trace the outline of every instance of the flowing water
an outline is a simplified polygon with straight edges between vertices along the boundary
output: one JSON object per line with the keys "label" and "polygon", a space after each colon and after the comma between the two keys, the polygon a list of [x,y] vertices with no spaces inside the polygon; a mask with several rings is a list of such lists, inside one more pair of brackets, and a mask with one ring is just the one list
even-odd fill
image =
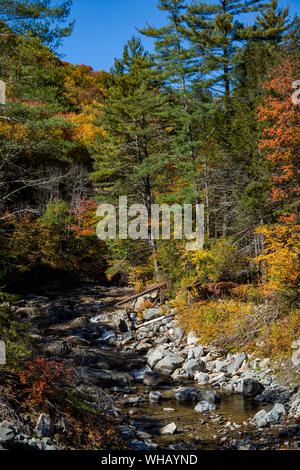
{"label": "flowing water", "polygon": [[[246,422],[251,418],[261,409],[271,409],[271,405],[263,406],[254,400],[244,399],[241,394],[233,394],[219,392],[221,396],[221,401],[214,412],[198,413],[194,410],[195,402],[179,402],[174,399],[174,387],[160,387],[156,389],[162,393],[162,400],[158,402],[148,402],[148,396],[150,389],[142,384],[143,377],[146,370],[150,370],[145,361],[145,368],[137,369],[129,371],[135,376],[136,386],[128,396],[141,396],[146,400],[133,407],[124,404],[125,395],[120,396],[120,407],[125,415],[130,414],[129,423],[139,431],[144,438],[150,437],[161,448],[171,447],[182,449],[196,448],[201,449],[212,449],[217,448],[222,437],[237,438],[248,429]],[[113,331],[109,326],[104,329],[99,337],[99,347],[106,347],[106,343],[115,335]],[[160,429],[171,423],[175,423],[177,428],[174,434],[160,435]],[[98,314],[89,321],[94,324],[102,321],[103,314]],[[115,308],[106,308],[104,313],[114,316]],[[192,383],[188,385],[202,390],[210,387],[202,387]]]}

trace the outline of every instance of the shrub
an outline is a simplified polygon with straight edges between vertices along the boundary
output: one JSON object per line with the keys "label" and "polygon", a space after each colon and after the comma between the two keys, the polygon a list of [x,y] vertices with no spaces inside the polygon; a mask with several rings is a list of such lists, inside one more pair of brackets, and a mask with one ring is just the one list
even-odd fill
{"label": "shrub", "polygon": [[25,369],[20,374],[20,381],[23,386],[22,395],[25,399],[26,404],[33,407],[46,405],[46,400],[53,398],[57,399],[60,393],[73,386],[74,384],[74,373],[72,368],[69,363],[64,362],[58,362],[54,360],[49,360],[45,358],[37,358],[27,364]]}
{"label": "shrub", "polygon": [[0,317],[0,339],[4,341],[6,346],[6,362],[9,367],[16,368],[20,367],[23,360],[31,354],[30,347],[31,341],[27,334],[27,332],[29,325],[20,319],[16,320],[11,308],[11,303],[16,300],[15,296],[5,294],[0,292]]}

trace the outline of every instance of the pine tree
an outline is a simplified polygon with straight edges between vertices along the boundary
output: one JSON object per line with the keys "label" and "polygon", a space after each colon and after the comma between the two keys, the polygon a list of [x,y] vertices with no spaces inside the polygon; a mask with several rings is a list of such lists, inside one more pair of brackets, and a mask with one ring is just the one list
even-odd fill
{"label": "pine tree", "polygon": [[[97,192],[101,200],[117,202],[119,196],[128,196],[130,203],[141,203],[146,206],[149,218],[151,214],[151,205],[155,200],[154,189],[159,186],[168,155],[162,152],[166,133],[165,129],[166,125],[162,115],[166,99],[151,71],[152,62],[149,56],[144,50],[139,39],[134,37],[125,45],[122,59],[116,60],[112,73],[112,82],[102,108],[102,115],[99,123],[103,129],[103,135],[99,136],[93,149],[94,171],[92,178],[97,187]],[[150,245],[156,263],[155,252],[155,244],[150,235]]]}
{"label": "pine tree", "polygon": [[234,59],[241,46],[252,33],[252,28],[246,27],[238,21],[237,17],[243,13],[259,11],[263,6],[261,0],[242,1],[234,0],[220,0],[216,3],[210,4],[199,2],[198,1],[188,7],[187,14],[187,21],[189,29],[188,38],[203,57],[203,62],[200,69],[204,77],[203,85],[208,87],[216,93],[223,94],[224,89],[225,105],[229,106],[232,84],[232,74],[234,67]]}
{"label": "pine tree", "polygon": [[56,48],[60,45],[62,38],[70,35],[73,29],[74,23],[65,24],[69,16],[72,4],[72,0],[67,0],[57,5],[52,5],[52,0],[31,0],[27,1],[21,0],[1,0],[0,5],[0,18],[1,36],[5,36],[6,38],[12,34],[36,38],[39,38],[43,43]]}
{"label": "pine tree", "polygon": [[289,7],[286,7],[284,10],[278,7],[278,0],[271,0],[271,2],[266,9],[260,12],[256,17],[255,25],[257,25],[257,33],[260,38],[275,43],[279,43],[282,39],[283,33],[291,26],[288,19],[289,13]]}
{"label": "pine tree", "polygon": [[195,202],[202,198],[204,186],[200,174],[200,169],[206,164],[202,149],[203,143],[206,139],[207,129],[204,125],[205,119],[211,108],[210,96],[206,92],[194,87],[195,79],[199,71],[199,62],[202,58],[196,55],[193,49],[186,41],[186,19],[185,14],[186,8],[184,0],[160,0],[157,7],[161,10],[167,12],[168,24],[160,28],[156,28],[147,24],[140,32],[145,35],[154,39],[155,48],[154,59],[156,73],[165,81],[166,91],[171,98],[169,108],[165,110],[169,120],[173,127],[172,142],[170,149],[170,154],[173,163],[171,168],[176,179],[180,179],[180,185],[173,187],[173,191],[164,198],[175,201]]}

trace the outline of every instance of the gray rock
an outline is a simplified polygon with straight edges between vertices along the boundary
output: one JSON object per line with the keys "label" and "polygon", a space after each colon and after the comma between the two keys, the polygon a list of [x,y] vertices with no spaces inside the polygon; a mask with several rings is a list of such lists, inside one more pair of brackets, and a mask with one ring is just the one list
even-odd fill
{"label": "gray rock", "polygon": [[15,437],[16,433],[14,427],[5,421],[0,424],[0,442],[1,444],[5,444],[13,441]]}
{"label": "gray rock", "polygon": [[200,391],[200,399],[203,401],[207,401],[211,403],[218,403],[221,401],[221,397],[220,396],[216,391],[210,390],[206,390],[204,391]]}
{"label": "gray rock", "polygon": [[230,361],[228,360],[224,361],[216,360],[214,363],[214,370],[217,372],[227,372],[227,368],[229,367],[230,363]]}
{"label": "gray rock", "polygon": [[53,424],[51,419],[49,415],[45,414],[41,414],[38,419],[38,421],[36,426],[34,430],[36,434],[40,437],[50,437],[53,432]]}
{"label": "gray rock", "polygon": [[137,397],[133,397],[127,398],[126,403],[129,404],[136,404],[146,402],[146,399],[140,396],[135,396]]}
{"label": "gray rock", "polygon": [[150,450],[149,446],[142,441],[138,440],[134,440],[130,443],[130,447],[134,450]]}
{"label": "gray rock", "polygon": [[294,352],[292,355],[291,360],[293,364],[293,365],[298,366],[300,365],[300,348],[299,350]]}
{"label": "gray rock", "polygon": [[158,318],[162,316],[162,312],[161,308],[157,307],[159,308],[148,308],[143,312],[143,316],[146,321],[149,321]]}
{"label": "gray rock", "polygon": [[201,412],[212,411],[216,409],[216,405],[213,403],[206,401],[201,401],[195,406],[194,410],[197,412]]}
{"label": "gray rock", "polygon": [[199,390],[194,387],[182,387],[174,391],[174,396],[176,400],[181,402],[188,401],[192,402],[195,401],[207,401],[212,403],[216,403],[220,401],[220,397],[218,393],[214,391],[210,390]]}
{"label": "gray rock", "polygon": [[154,402],[160,402],[158,401],[162,400],[162,396],[160,392],[158,391],[151,391],[149,394],[149,401]]}
{"label": "gray rock", "polygon": [[281,416],[286,414],[286,410],[283,404],[276,403],[272,409],[267,413],[266,417],[265,417],[268,423],[272,423],[277,422],[280,420]]}
{"label": "gray rock", "polygon": [[190,401],[194,402],[196,401],[200,401],[200,391],[194,387],[183,387],[174,391],[174,396],[176,400],[181,402]]}
{"label": "gray rock", "polygon": [[209,375],[205,373],[200,372],[199,374],[196,374],[196,380],[197,380],[199,385],[204,385],[208,384],[209,380]]}
{"label": "gray rock", "polygon": [[239,382],[233,385],[234,387],[234,391],[237,393],[243,393],[243,382],[241,382],[243,381]]}
{"label": "gray rock", "polygon": [[164,435],[167,434],[174,434],[177,429],[177,427],[175,423],[171,423],[162,428],[161,427],[160,434]]}
{"label": "gray rock", "polygon": [[243,353],[238,353],[236,356],[236,358],[233,363],[228,366],[227,371],[229,373],[232,375],[233,375],[240,369],[244,362],[246,358],[246,355]]}
{"label": "gray rock", "polygon": [[257,413],[254,417],[253,422],[256,426],[262,427],[266,426],[272,423],[276,423],[280,420],[281,416],[286,414],[286,410],[283,404],[276,403],[273,408],[268,412],[266,410],[262,410]]}
{"label": "gray rock", "polygon": [[194,348],[193,349],[194,358],[196,358],[196,359],[200,357],[204,356],[204,348],[202,346],[198,346]]}
{"label": "gray rock", "polygon": [[260,394],[264,389],[263,385],[259,382],[256,380],[249,378],[250,379],[245,379],[243,382],[243,396],[247,398],[253,398]]}
{"label": "gray rock", "polygon": [[161,348],[156,348],[154,351],[149,354],[147,361],[148,365],[152,368],[161,360],[163,359],[164,355],[164,350]]}
{"label": "gray rock", "polygon": [[91,367],[86,366],[88,367],[80,367],[79,370],[81,380],[85,383],[99,385],[107,385],[111,384],[112,380],[112,376],[110,372],[105,370]]}
{"label": "gray rock", "polygon": [[268,423],[266,417],[267,413],[265,410],[261,410],[254,416],[253,420],[253,424],[254,424],[259,427],[263,427],[267,426]]}
{"label": "gray rock", "polygon": [[57,442],[47,438],[44,438],[40,440],[38,439],[31,439],[28,441],[28,445],[34,449],[36,450],[45,451],[53,451],[58,450],[58,447]]}
{"label": "gray rock", "polygon": [[135,431],[126,425],[121,425],[119,428],[119,433],[121,437],[125,440],[133,439],[135,436]]}
{"label": "gray rock", "polygon": [[289,417],[297,419],[297,420],[300,419],[300,390],[299,392],[294,394],[291,399],[289,403]]}
{"label": "gray rock", "polygon": [[160,385],[168,385],[172,384],[173,380],[170,376],[163,374],[161,374],[155,371],[154,372],[146,371],[144,375],[143,382],[143,384],[152,387],[156,387]]}
{"label": "gray rock", "polygon": [[202,360],[198,359],[190,359],[183,365],[183,369],[188,373],[190,377],[193,377],[196,371],[205,373],[206,371],[206,367],[205,363]]}
{"label": "gray rock", "polygon": [[257,401],[271,403],[286,403],[289,399],[291,396],[293,392],[289,389],[284,387],[275,387],[275,388],[263,391],[260,395],[256,396],[255,399]]}
{"label": "gray rock", "polygon": [[176,369],[174,373],[172,375],[173,380],[175,381],[182,382],[186,382],[190,377],[189,375],[184,369],[180,368],[178,369]]}
{"label": "gray rock", "polygon": [[156,364],[155,369],[162,373],[171,375],[177,368],[181,366],[185,359],[182,357],[170,356],[166,356]]}
{"label": "gray rock", "polygon": [[199,343],[199,339],[195,334],[194,332],[190,332],[189,334],[188,332],[187,339],[187,344],[190,345],[195,345],[193,344],[197,345]]}

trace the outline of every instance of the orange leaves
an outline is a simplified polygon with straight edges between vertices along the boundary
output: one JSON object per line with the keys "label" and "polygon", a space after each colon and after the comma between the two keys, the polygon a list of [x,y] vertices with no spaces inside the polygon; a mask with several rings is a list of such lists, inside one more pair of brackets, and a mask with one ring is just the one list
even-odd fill
{"label": "orange leaves", "polygon": [[70,228],[76,232],[76,237],[87,236],[91,236],[96,234],[95,227],[98,220],[96,215],[97,205],[95,201],[89,200],[81,200],[76,210],[73,211],[75,218],[75,224]]}
{"label": "orange leaves", "polygon": [[299,163],[300,139],[300,105],[294,105],[291,98],[293,91],[292,83],[297,79],[297,71],[296,64],[292,61],[286,60],[272,71],[264,87],[268,94],[263,105],[259,106],[258,113],[259,121],[263,122],[265,126],[259,148],[266,152],[266,158],[271,162],[274,167],[274,173],[272,179],[272,200],[278,200],[293,199],[298,196],[300,191],[299,180],[299,170],[297,170]]}
{"label": "orange leaves", "polygon": [[22,395],[24,396],[26,405],[36,406],[43,405],[46,399],[58,393],[74,384],[74,373],[72,368],[64,362],[58,362],[54,360],[48,360],[45,358],[38,358],[28,363],[27,367],[20,374],[20,381],[23,386]]}

